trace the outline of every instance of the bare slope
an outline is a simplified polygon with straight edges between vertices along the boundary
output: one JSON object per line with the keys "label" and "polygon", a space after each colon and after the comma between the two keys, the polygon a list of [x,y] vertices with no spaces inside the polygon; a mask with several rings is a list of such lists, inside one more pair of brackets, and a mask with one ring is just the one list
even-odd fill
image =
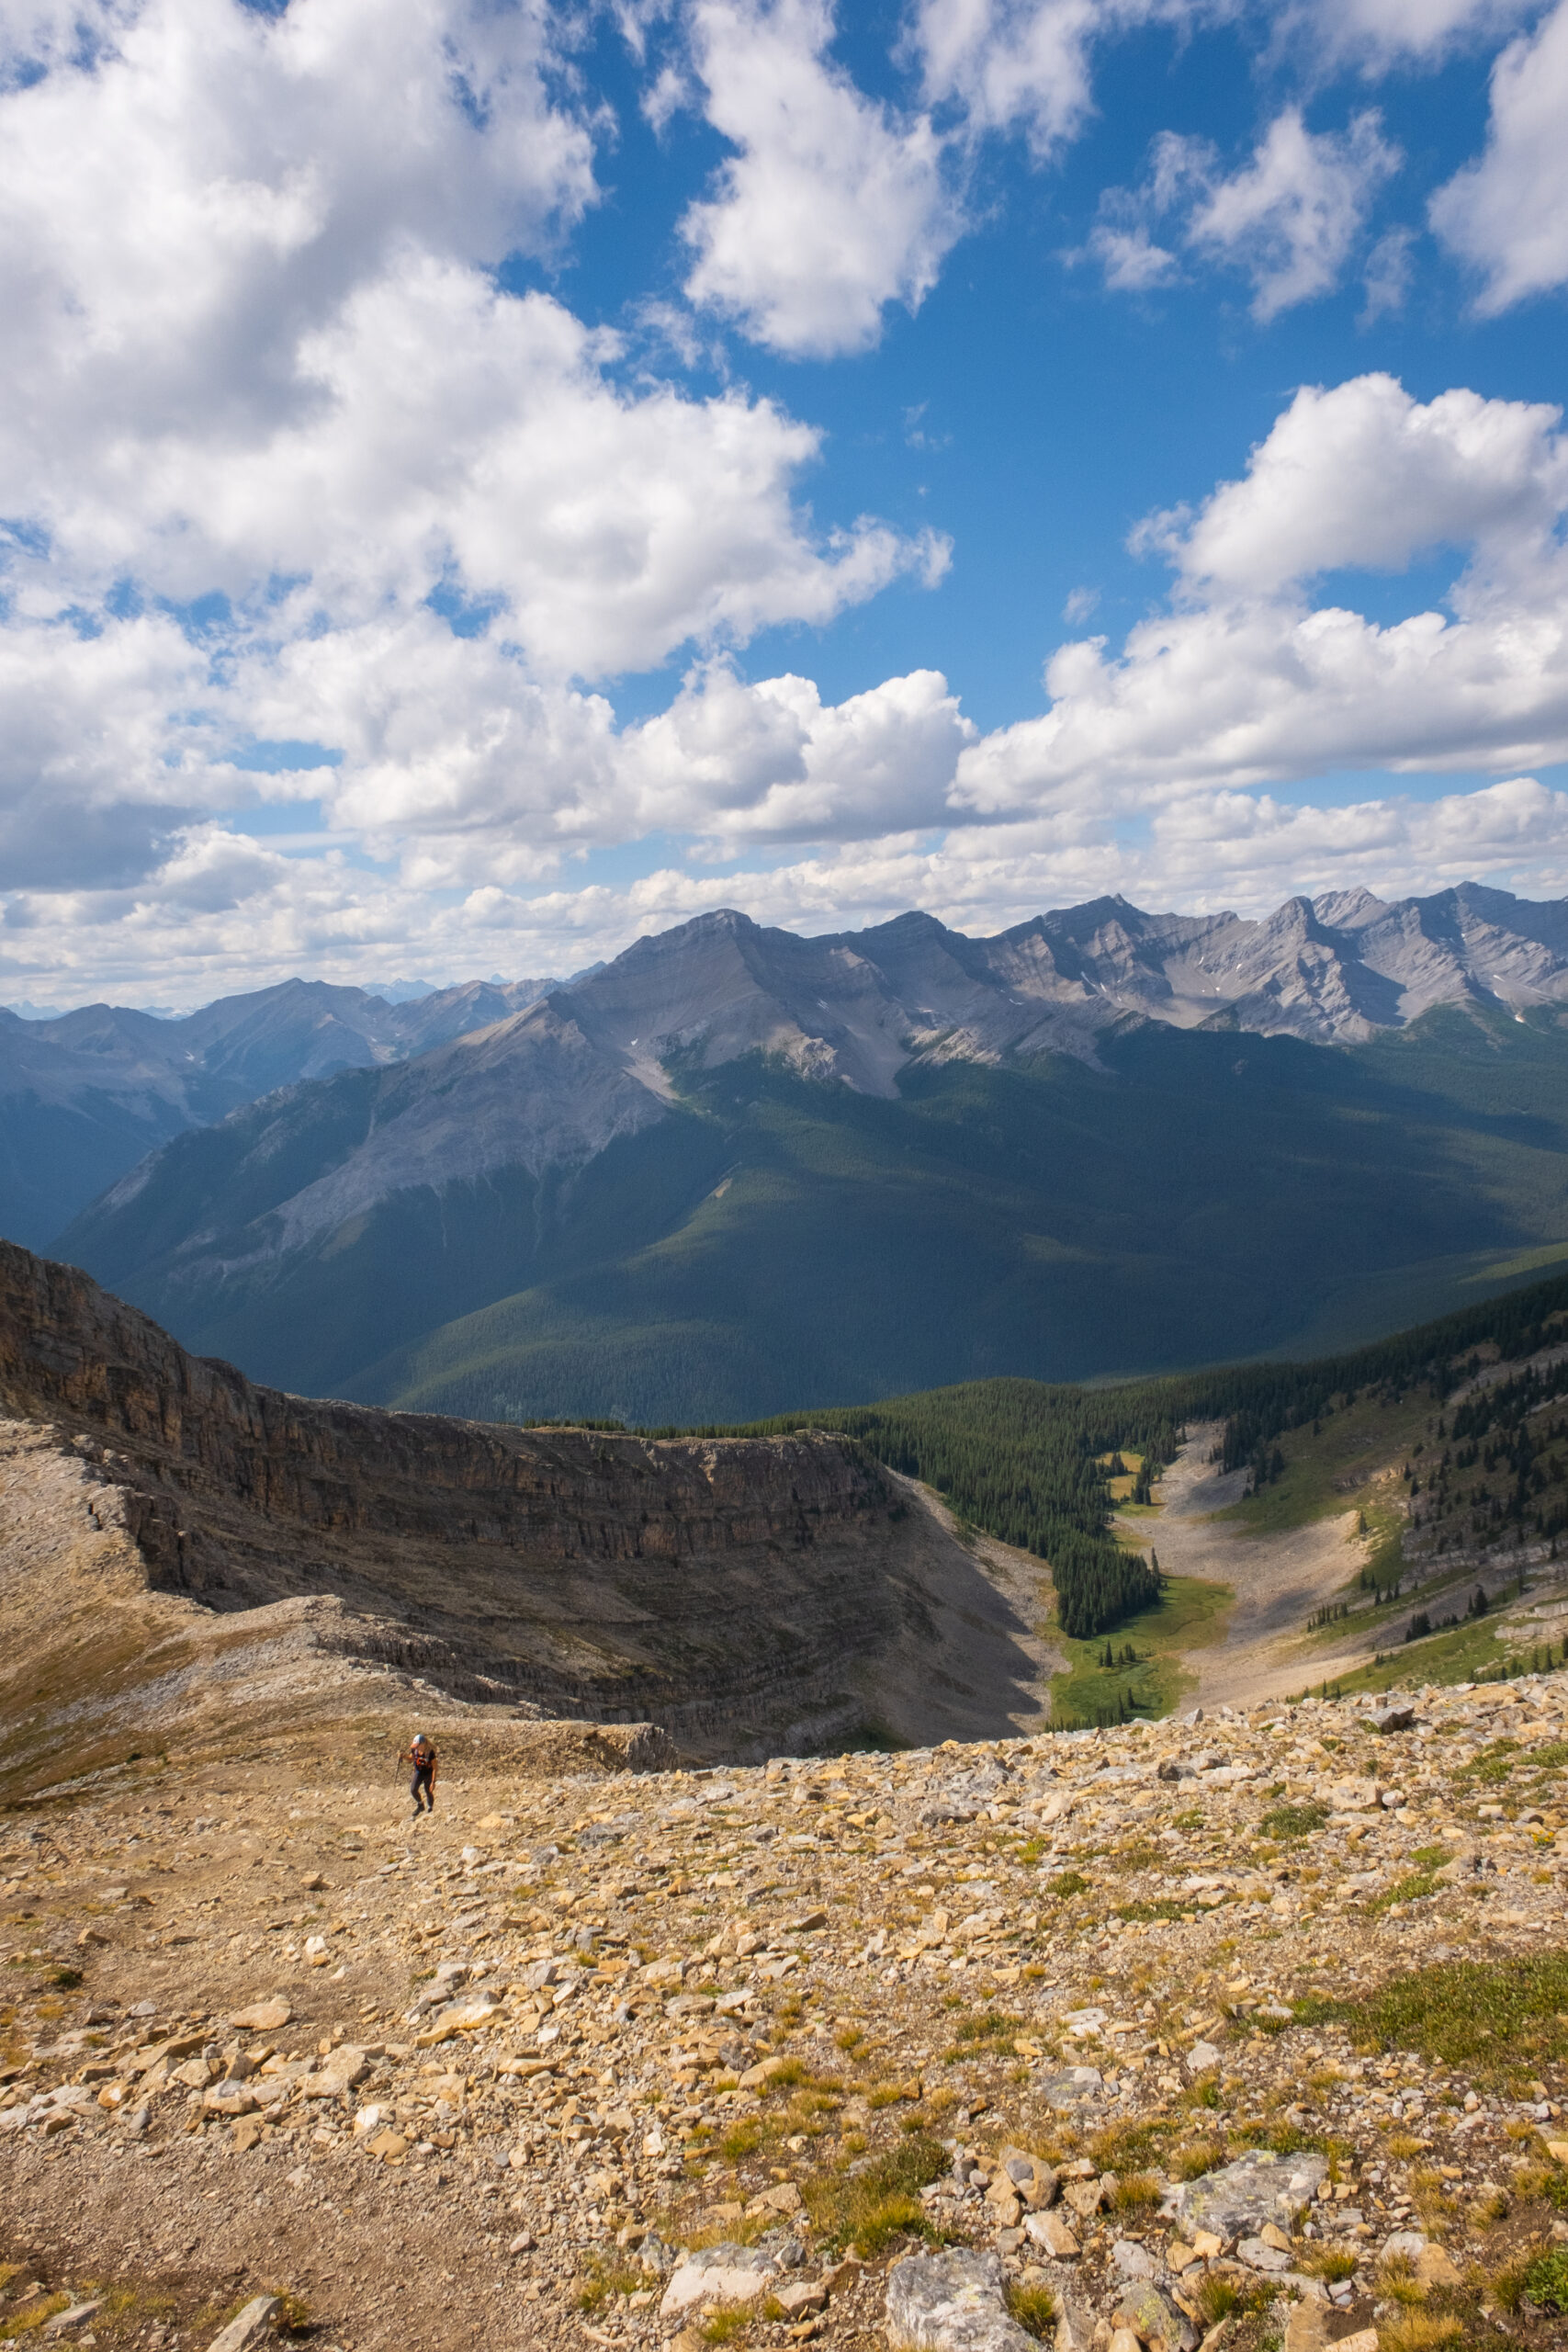
{"label": "bare slope", "polygon": [[[145,1762],[81,1798],[0,1822],[0,1926],[13,1949],[0,2027],[0,2333],[23,2340],[84,2299],[97,2352],[209,2352],[221,2317],[264,2290],[290,2292],[297,2332],[259,2341],[354,2352],[791,2351],[886,2352],[885,2324],[931,2239],[984,2253],[1059,2352],[1320,2352],[1348,2337],[1359,2352],[1561,2352],[1568,2147],[1568,1841],[1561,1804],[1568,1679],[1557,1674],[1487,1690],[1424,1692],[1390,1722],[1333,1702],[1111,1732],[699,1775],[519,1777],[455,1743],[439,1813],[414,1831],[380,1754],[299,1739],[291,1755],[183,1770]],[[971,2323],[925,2340],[1026,2349],[1028,2337]]]}
{"label": "bare slope", "polygon": [[656,1442],[578,1429],[521,1430],[305,1400],[253,1385],[231,1366],[189,1356],[154,1325],[76,1272],[0,1244],[0,1629],[9,1663],[0,1692],[10,1766],[28,1785],[85,1769],[143,1725],[188,1724],[197,1699],[166,1679],[188,1672],[214,1705],[251,1724],[280,1710],[382,1705],[400,1695],[622,1723],[655,1718],[688,1747],[716,1754],[844,1740],[873,1718],[909,1736],[1003,1730],[1032,1711],[1036,1658],[1019,1643],[1027,1623],[936,1517],[842,1438]]}

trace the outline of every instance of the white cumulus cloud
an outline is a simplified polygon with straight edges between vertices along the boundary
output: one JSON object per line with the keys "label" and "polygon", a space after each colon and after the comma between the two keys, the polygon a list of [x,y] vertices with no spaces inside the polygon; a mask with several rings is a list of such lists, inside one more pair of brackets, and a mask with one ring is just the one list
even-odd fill
{"label": "white cumulus cloud", "polygon": [[[1422,403],[1385,375],[1298,392],[1236,480],[1220,483],[1196,510],[1151,516],[1141,540],[1172,565],[1174,598],[1114,648],[1102,637],[1063,645],[1047,664],[1044,714],[981,736],[940,673],[915,670],[830,705],[810,678],[791,673],[750,682],[721,656],[699,662],[665,711],[622,727],[606,697],[525,674],[495,629],[459,639],[424,605],[243,649],[227,690],[262,732],[341,742],[343,764],[285,779],[245,779],[220,759],[221,713],[201,707],[200,650],[164,616],[130,616],[96,632],[29,624],[50,649],[5,781],[16,885],[0,924],[0,994],[113,991],[118,975],[155,966],[162,1001],[261,982],[299,967],[348,978],[385,968],[389,953],[434,974],[570,968],[645,930],[724,902],[816,930],[873,921],[920,903],[964,928],[985,930],[1114,887],[1152,903],[1266,905],[1289,892],[1365,884],[1392,895],[1477,875],[1515,887],[1568,889],[1568,797],[1526,771],[1568,756],[1568,448],[1555,411],[1456,390]],[[1311,593],[1323,573],[1399,569],[1438,545],[1455,551],[1449,603],[1383,625]],[[280,848],[200,815],[249,790],[285,788],[320,800],[329,831]],[[1427,797],[1394,789],[1344,806],[1320,806],[1310,780],[1326,769],[1483,770],[1498,781]],[[685,836],[697,856],[629,885],[572,880],[572,860],[647,835]],[[51,794],[71,797],[93,845],[73,874],[49,854]],[[30,654],[16,631],[0,633],[23,690]],[[190,714],[171,760],[162,718],[176,703]],[[766,859],[761,870],[717,871],[737,856]]]}
{"label": "white cumulus cloud", "polygon": [[1269,127],[1248,164],[1232,175],[1217,178],[1201,164],[1194,168],[1201,191],[1189,216],[1186,237],[1194,249],[1242,268],[1254,283],[1253,313],[1261,321],[1333,290],[1356,243],[1375,191],[1400,166],[1399,152],[1382,138],[1380,115],[1373,109],[1354,115],[1345,133],[1308,131],[1299,107],[1288,106]]}
{"label": "white cumulus cloud", "polygon": [[977,736],[940,673],[922,671],[886,682],[839,705],[825,707],[814,682],[791,673],[746,686],[722,663],[692,679],[669,710],[628,733],[622,745],[626,775],[637,792],[638,831],[676,830],[702,832],[731,854],[755,840],[848,838],[862,841],[882,832],[941,826],[950,819],[949,796],[960,753]]}
{"label": "white cumulus cloud", "polygon": [[1005,130],[1022,125],[1036,153],[1044,155],[1078,133],[1092,109],[1090,48],[1095,36],[1146,12],[1134,6],[1107,7],[1102,0],[919,0],[913,33],[930,100],[957,102],[971,131]]}
{"label": "white cumulus cloud", "polygon": [[[1221,485],[1197,514],[1152,516],[1138,539],[1168,553],[1180,586],[1171,611],[1139,623],[1115,655],[1101,638],[1064,646],[1046,665],[1050,711],[988,736],[961,755],[954,801],[982,815],[1073,807],[1089,792],[1119,808],[1152,809],[1205,785],[1232,788],[1345,767],[1441,768],[1528,766],[1568,757],[1568,560],[1561,532],[1568,503],[1568,458],[1556,411],[1455,390],[1422,406],[1385,376],[1300,394],[1255,453],[1244,481]],[[1421,550],[1447,541],[1462,544],[1470,560],[1450,592],[1450,614],[1427,609],[1383,627],[1344,606],[1313,605],[1305,585],[1327,570],[1402,567]]]}
{"label": "white cumulus cloud", "polygon": [[[0,300],[6,310],[8,399],[0,412],[0,660],[9,718],[0,753],[0,838],[13,886],[64,876],[122,882],[160,870],[175,831],[265,797],[323,797],[378,843],[401,827],[468,842],[492,808],[541,820],[543,838],[506,852],[517,875],[547,868],[560,839],[600,838],[620,804],[606,791],[609,706],[569,683],[659,664],[685,644],[711,652],[780,623],[823,624],[911,567],[934,579],[946,558],[936,534],[909,539],[868,518],[818,526],[798,498],[819,434],[740,388],[702,398],[632,367],[620,342],[546,293],[502,291],[491,266],[520,248],[545,253],[595,198],[591,118],[563,99],[566,22],[537,0],[299,0],[276,17],[220,0],[149,0],[77,20],[13,7],[0,109]],[[322,785],[237,771],[228,754],[254,736],[323,745],[343,756]]]}
{"label": "white cumulus cloud", "polygon": [[1492,74],[1490,119],[1485,152],[1438,191],[1428,207],[1432,226],[1453,251],[1484,276],[1478,306],[1484,314],[1497,314],[1519,300],[1568,283],[1568,0],[1562,0],[1534,32],[1513,42],[1497,60]]}
{"label": "white cumulus cloud", "polygon": [[1542,404],[1491,399],[1460,388],[1420,404],[1393,378],[1378,372],[1330,388],[1304,387],[1253,454],[1244,480],[1219,485],[1195,519],[1156,519],[1147,536],[1167,547],[1186,580],[1214,593],[1264,594],[1337,568],[1403,569],[1416,554],[1447,543],[1478,548],[1490,572],[1551,560],[1550,542],[1568,500],[1568,447],[1557,431],[1561,412]]}
{"label": "white cumulus cloud", "polygon": [[1410,62],[1435,62],[1457,49],[1505,37],[1532,8],[1532,0],[1287,0],[1281,14],[1284,28],[1320,56],[1357,62],[1371,73]]}
{"label": "white cumulus cloud", "polygon": [[[1139,292],[1168,282],[1179,274],[1175,244],[1199,259],[1241,270],[1253,283],[1252,315],[1264,324],[1284,311],[1333,291],[1359,244],[1376,192],[1401,166],[1400,152],[1383,139],[1377,110],[1357,112],[1344,132],[1309,130],[1299,106],[1290,105],[1274,119],[1247,164],[1227,175],[1209,141],[1165,131],[1153,142],[1149,174],[1140,188],[1107,188],[1084,253],[1068,256],[1097,261],[1111,290]],[[1379,249],[1380,292],[1369,296],[1382,308],[1394,307],[1391,289],[1399,268],[1394,248],[1385,238]],[[1165,244],[1155,242],[1151,225],[1161,222]]]}
{"label": "white cumulus cloud", "polygon": [[716,194],[688,209],[682,229],[696,257],[684,289],[692,302],[723,311],[759,342],[792,356],[822,356],[864,349],[877,340],[887,304],[918,308],[962,227],[962,214],[946,183],[941,141],[926,115],[902,119],[864,96],[829,54],[835,25],[825,0],[697,0],[690,17],[694,62],[706,92],[706,118],[739,151],[719,171]]}
{"label": "white cumulus cloud", "polygon": [[[823,435],[725,374],[726,322],[785,357],[865,352],[894,306],[919,307],[960,232],[985,139],[1016,136],[1048,162],[1091,120],[1099,50],[1156,20],[1184,33],[1242,11],[1232,0],[918,0],[889,72],[909,103],[867,95],[839,59],[831,0],[626,0],[658,127],[694,106],[732,149],[674,240],[687,300],[643,304],[640,343],[584,322],[557,292],[516,291],[515,255],[554,263],[598,199],[594,150],[613,130],[587,86],[577,16],[536,0],[295,0],[276,16],[225,0],[0,0],[0,299],[6,322],[7,397],[0,421],[0,997],[132,991],[186,1001],[285,974],[569,968],[644,930],[727,900],[812,929],[877,920],[916,902],[977,930],[1097,890],[1257,906],[1292,888],[1568,875],[1564,797],[1529,771],[1568,756],[1568,456],[1556,411],[1458,389],[1422,402],[1385,374],[1298,391],[1235,479],[1141,526],[1139,546],[1169,564],[1169,597],[1126,635],[1059,646],[1038,714],[982,735],[945,676],[924,665],[828,696],[807,662],[752,679],[740,655],[768,629],[822,627],[899,577],[940,578],[946,542],[806,503]],[[1371,222],[1399,158],[1372,111],[1320,132],[1286,104],[1240,166],[1168,134],[1141,189],[1109,191],[1085,249],[1116,288],[1146,294],[1215,265],[1241,272],[1265,321],[1365,271],[1370,315],[1402,300],[1414,232]],[[1568,0],[1498,59],[1486,150],[1436,201],[1434,230],[1477,268],[1491,310],[1568,278],[1559,121],[1568,96]],[[1512,0],[1322,0],[1323,52],[1375,73],[1514,31]],[[1447,597],[1376,622],[1330,574],[1402,569],[1437,551],[1452,558]],[[1315,806],[1309,779],[1326,769],[1478,771],[1480,788]],[[687,673],[662,710],[626,718],[616,678],[680,658]],[[607,886],[594,860],[655,836],[688,844],[660,874]],[[252,839],[246,812],[264,800],[300,803],[288,836]],[[719,355],[716,393],[671,379]],[[1081,632],[1095,597],[1075,590],[1066,620]],[[908,445],[942,447],[910,409]]]}
{"label": "white cumulus cloud", "polygon": [[42,75],[10,82],[0,106],[0,300],[7,322],[7,368],[27,431],[60,445],[152,433],[243,436],[310,407],[315,393],[293,364],[300,339],[332,321],[345,297],[411,243],[465,262],[492,264],[515,246],[537,250],[594,198],[589,129],[548,95],[557,35],[545,0],[496,10],[477,0],[299,0],[276,17],[221,0],[146,0],[145,6],[85,12],[88,39],[44,45]]}
{"label": "white cumulus cloud", "polygon": [[1182,275],[1176,254],[1154,242],[1147,226],[1139,223],[1130,228],[1118,228],[1112,220],[1101,220],[1091,229],[1086,250],[1089,258],[1100,264],[1107,288],[1116,292],[1141,293],[1172,283]]}

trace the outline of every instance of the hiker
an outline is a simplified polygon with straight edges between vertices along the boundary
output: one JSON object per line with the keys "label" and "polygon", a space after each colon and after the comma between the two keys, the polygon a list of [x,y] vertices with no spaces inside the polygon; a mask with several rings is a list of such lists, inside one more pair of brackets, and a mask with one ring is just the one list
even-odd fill
{"label": "hiker", "polygon": [[416,1817],[423,1811],[434,1812],[434,1790],[439,1760],[434,1745],[424,1732],[415,1734],[410,1749],[401,1756],[399,1761],[412,1765],[412,1774],[410,1786]]}

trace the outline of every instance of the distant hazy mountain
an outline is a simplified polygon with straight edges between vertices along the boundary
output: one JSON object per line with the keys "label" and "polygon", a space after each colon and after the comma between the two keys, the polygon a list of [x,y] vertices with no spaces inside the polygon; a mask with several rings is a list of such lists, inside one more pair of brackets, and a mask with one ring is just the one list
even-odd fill
{"label": "distant hazy mountain", "polygon": [[[117,1182],[56,1246],[201,1350],[284,1385],[502,1418],[563,1410],[650,1419],[729,1417],[1011,1370],[1051,1378],[1185,1363],[1396,1328],[1568,1238],[1568,912],[1470,887],[1391,909],[1362,893],[1288,904],[1266,922],[1147,915],[1109,899],[976,942],[917,913],[861,933],[807,939],[718,912],[637,944],[609,966],[415,1053],[387,1023],[483,1020],[495,1010],[484,989],[377,1012],[353,1067],[272,1095],[172,1141]],[[219,1069],[260,1070],[266,1019],[251,1045],[215,1054]]]}
{"label": "distant hazy mountain", "polygon": [[551,983],[467,984],[394,1006],[360,989],[295,979],[265,990],[223,999],[185,1018],[166,1019],[99,1003],[43,1020],[24,1020],[0,1007],[0,1233],[30,1247],[43,1247],[78,1210],[163,1140],[300,1080],[405,1058],[471,1028],[505,1018]]}

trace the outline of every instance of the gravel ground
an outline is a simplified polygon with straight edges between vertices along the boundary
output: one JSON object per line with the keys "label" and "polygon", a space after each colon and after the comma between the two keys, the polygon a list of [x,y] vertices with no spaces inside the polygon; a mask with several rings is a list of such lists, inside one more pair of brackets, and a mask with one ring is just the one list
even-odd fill
{"label": "gravel ground", "polygon": [[[1403,1728],[1336,1703],[741,1770],[482,1780],[452,1753],[434,1819],[412,1825],[385,1756],[330,1757],[308,1742],[196,1769],[149,1760],[106,1778],[95,1797],[9,1814],[0,1825],[0,1935],[6,1956],[0,2130],[6,2181],[0,2335],[26,2334],[81,2300],[103,2300],[65,2333],[98,2346],[206,2345],[226,2314],[261,2289],[287,2293],[299,2342],[414,2346],[882,2340],[886,2268],[928,2233],[997,2252],[1010,2283],[1054,2297],[1065,2345],[1108,2346],[1145,2287],[1161,2304],[1134,2342],[1213,2343],[1216,2310],[1235,2346],[1379,2329],[1389,2352],[1452,2305],[1465,2343],[1495,2325],[1527,2346],[1560,2341],[1562,2321],[1496,2300],[1509,2260],[1568,2240],[1568,1986],[1516,2038],[1499,1992],[1495,2050],[1379,2035],[1352,2005],[1391,1984],[1442,1984],[1472,1962],[1481,1992],[1564,1960],[1566,1678],[1419,1694]],[[1172,2205],[1186,2181],[1269,2147],[1328,2165],[1269,2245],[1254,2216],[1207,2247]],[[718,2323],[671,2295],[682,2248],[748,2245],[766,2294]],[[1461,2288],[1404,2278],[1394,2240],[1448,2255]],[[1030,2199],[1016,2196],[1006,2164],[1023,2150],[1042,2166]]]}

